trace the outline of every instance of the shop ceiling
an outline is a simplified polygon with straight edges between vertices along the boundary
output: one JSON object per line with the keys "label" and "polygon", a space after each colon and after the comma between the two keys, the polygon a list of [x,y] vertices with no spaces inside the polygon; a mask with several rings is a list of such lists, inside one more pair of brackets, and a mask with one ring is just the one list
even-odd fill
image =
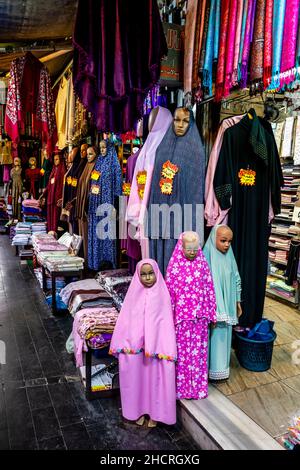
{"label": "shop ceiling", "polygon": [[22,55],[29,50],[47,66],[53,80],[58,77],[70,61],[72,57],[72,44],[71,39],[77,6],[77,0],[0,0],[0,75],[4,75],[9,71],[11,61],[16,58]]}

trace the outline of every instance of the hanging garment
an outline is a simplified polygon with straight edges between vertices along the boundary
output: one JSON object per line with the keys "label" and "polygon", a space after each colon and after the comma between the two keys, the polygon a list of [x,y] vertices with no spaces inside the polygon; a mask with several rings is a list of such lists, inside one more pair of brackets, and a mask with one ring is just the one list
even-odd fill
{"label": "hanging garment", "polygon": [[[126,419],[135,420],[143,415],[148,414],[152,420],[158,421],[168,424],[175,424],[176,418],[175,363],[177,355],[176,340],[170,296],[165,282],[156,262],[149,258],[139,262],[126,296],[111,340],[110,353],[118,356],[119,365],[122,413]],[[151,287],[147,288],[140,281],[140,270],[145,263],[150,264],[156,276],[156,283]]]}
{"label": "hanging garment", "polygon": [[182,234],[177,243],[167,268],[166,281],[171,297],[176,333],[178,352],[176,367],[176,387],[178,399],[197,399],[206,398],[208,391],[208,365],[207,361],[208,341],[208,323],[216,321],[216,306],[213,282],[207,262],[200,247],[197,257],[192,261],[185,258],[182,247]]}
{"label": "hanging garment", "polygon": [[75,92],[87,110],[93,114],[98,131],[112,131],[122,133],[133,129],[136,120],[142,116],[144,99],[149,89],[159,81],[161,60],[168,50],[156,0],[131,0],[127,2],[123,0],[115,0],[96,2],[92,0],[79,0],[73,38],[74,53],[73,72],[73,82]]}
{"label": "hanging garment", "polygon": [[64,149],[66,146],[67,137],[66,136],[67,131],[66,126],[66,112],[68,93],[68,81],[64,75],[59,85],[59,89],[56,101],[55,110],[56,119],[57,127],[58,141],[57,145],[60,150]]}
{"label": "hanging garment", "polygon": [[238,73],[239,55],[241,40],[242,21],[243,17],[244,0],[242,0],[238,2],[237,18],[236,33],[235,37],[234,56],[233,73],[232,82],[232,86],[236,86],[238,83]]}
{"label": "hanging garment", "polygon": [[237,302],[241,302],[241,281],[233,252],[231,246],[225,255],[216,248],[216,238],[218,229],[224,225],[217,225],[212,230],[203,250],[204,257],[205,256],[211,271],[215,290],[217,309],[217,323],[216,327],[211,329],[210,334],[209,361],[209,378],[216,380],[225,379],[229,378],[232,330],[232,326],[238,324],[237,311]]}
{"label": "hanging garment", "polygon": [[[199,78],[200,66],[199,68],[200,63],[201,51],[204,40],[204,36],[205,16],[207,0],[200,2],[197,0],[197,9],[195,18],[196,22],[194,40],[193,60],[192,71],[192,86],[191,90],[195,93],[199,87],[200,83],[200,76]],[[185,30],[187,32],[189,26],[187,22],[194,21],[194,18],[188,14]],[[182,103],[178,104],[178,106],[184,106],[184,100]],[[189,9],[189,2],[188,4],[188,11]]]}
{"label": "hanging garment", "polygon": [[269,233],[268,220],[270,193],[272,206],[275,214],[280,212],[281,197],[280,188],[283,184],[282,171],[274,137],[271,126],[268,122],[257,117],[255,111],[251,110],[238,124],[226,130],[214,178],[214,187],[216,195],[222,210],[229,209],[228,225],[232,228],[234,235],[232,246],[241,277],[243,289],[243,314],[240,318],[240,324],[247,327],[252,326],[261,320],[264,303],[268,256],[268,241]]}
{"label": "hanging garment", "polygon": [[90,187],[91,175],[96,163],[96,159],[92,162],[87,162],[78,183],[77,196],[75,208],[75,218],[77,221],[79,229],[79,235],[82,236],[83,244],[84,258],[87,263],[88,257],[88,200]]}
{"label": "hanging garment", "polygon": [[202,86],[207,90],[207,93],[210,97],[212,94],[212,76],[213,62],[215,59],[215,50],[214,46],[215,36],[215,30],[217,27],[216,21],[217,17],[217,7],[220,11],[220,1],[212,0],[211,5],[208,28],[205,56],[202,74],[203,76]]}
{"label": "hanging garment", "polygon": [[47,204],[46,208],[47,212],[47,231],[52,231],[56,232],[57,230],[59,220],[61,211],[61,208],[57,206],[58,200],[62,198],[63,184],[65,172],[65,167],[64,163],[61,158],[61,163],[57,166],[54,165],[51,173],[49,179],[47,186],[42,195],[47,198]]}
{"label": "hanging garment", "polygon": [[[75,219],[75,215],[76,199],[78,187],[78,183],[87,162],[87,157],[81,157],[80,149],[78,149],[73,162],[71,166],[65,175],[63,191],[63,198],[62,205],[63,209],[62,214],[62,220],[68,221],[72,226],[73,233],[79,231]],[[63,211],[67,215],[65,216],[63,215]],[[68,206],[68,209],[65,208]]]}
{"label": "hanging garment", "polygon": [[263,77],[264,48],[265,24],[266,0],[257,0],[255,21],[254,28],[254,33],[252,49],[250,68],[250,82],[261,82]]}
{"label": "hanging garment", "polygon": [[9,141],[5,139],[6,140],[0,141],[0,164],[3,165],[9,165],[13,163],[12,152],[12,145],[11,141]]}
{"label": "hanging garment", "polygon": [[263,80],[264,88],[267,88],[270,84],[272,72],[272,48],[273,44],[272,33],[273,11],[274,4],[274,0],[266,0],[265,20],[264,43],[264,60]]}
{"label": "hanging garment", "polygon": [[25,177],[27,181],[29,192],[33,197],[35,199],[39,198],[38,197],[39,187],[40,176],[41,178],[40,169],[38,168],[27,168],[25,172]]}
{"label": "hanging garment", "polygon": [[286,284],[292,286],[297,279],[297,274],[299,262],[300,244],[300,242],[292,240],[290,246],[287,269],[286,270],[286,275],[287,277]]}
{"label": "hanging garment", "polygon": [[234,54],[236,29],[237,25],[238,1],[236,0],[231,0],[229,15],[230,20],[229,23],[227,39],[226,54],[225,75],[223,96],[226,97],[230,92],[231,87],[233,78],[234,66]]}
{"label": "hanging garment", "polygon": [[[141,249],[139,241],[134,239],[130,236],[128,231],[129,227],[127,223],[126,224],[127,238],[121,242],[121,248],[126,250],[128,259],[128,268],[130,273],[134,274],[136,267],[138,261],[141,260]],[[131,191],[132,183],[134,175],[135,168],[137,160],[141,152],[140,148],[136,153],[132,155],[127,159],[125,185],[123,185],[123,196],[125,195],[129,199]]]}
{"label": "hanging garment", "polygon": [[[198,8],[200,8],[200,4],[199,0],[191,0],[188,4],[186,14],[185,37],[184,60],[184,94],[191,94],[193,86],[193,74],[196,84],[198,80],[198,68],[201,49],[201,45],[196,41],[196,32],[199,31],[199,35],[197,38],[202,44],[202,39],[204,24],[205,8],[206,0],[202,4],[202,10],[198,12]],[[193,72],[194,67],[197,71]]]}
{"label": "hanging garment", "polygon": [[5,120],[5,130],[14,143],[18,143],[20,139],[20,135],[25,133],[26,113],[31,113],[32,117],[32,127],[33,135],[38,135],[42,142],[47,144],[48,151],[51,153],[56,143],[57,139],[53,97],[52,93],[50,76],[46,68],[31,52],[27,52],[24,56],[13,60],[11,64],[9,89],[8,90]]}
{"label": "hanging garment", "polygon": [[215,97],[216,101],[220,101],[223,96],[224,82],[225,78],[226,54],[226,47],[229,22],[230,0],[223,0],[221,7],[221,25],[220,38],[219,53],[217,69],[216,80],[216,88]]}
{"label": "hanging garment", "polygon": [[[150,241],[150,256],[158,262],[161,271],[165,273],[169,261],[179,236],[183,229],[197,231],[203,245],[203,217],[205,162],[204,150],[198,130],[191,112],[189,127],[184,136],[176,136],[172,123],[157,149],[148,206],[148,233]],[[169,212],[164,216],[160,217],[156,210],[161,206]],[[174,204],[178,210],[176,224],[172,215],[171,211]],[[167,175],[171,172],[171,178]]]}
{"label": "hanging garment", "polygon": [[244,89],[247,85],[248,70],[248,66],[250,51],[251,39],[253,28],[254,20],[254,16],[253,14],[255,6],[255,0],[248,0],[248,8],[243,45],[242,56],[241,66],[240,87]]}
{"label": "hanging garment", "polygon": [[237,123],[242,119],[244,115],[239,116],[234,116],[227,119],[223,120],[220,126],[219,131],[210,155],[206,172],[205,187],[205,205],[204,216],[207,221],[207,225],[208,227],[223,223],[227,223],[227,218],[228,210],[221,210],[219,203],[216,197],[213,185],[213,181],[218,160],[220,152],[222,145],[224,133],[227,128],[231,127]]}
{"label": "hanging garment", "polygon": [[140,241],[141,247],[142,257],[145,258],[149,257],[149,243],[144,230],[146,211],[152,184],[152,177],[156,161],[156,151],[167,131],[172,121],[172,116],[169,110],[165,108],[159,107],[158,112],[153,127],[149,133],[136,162],[134,173],[132,181],[126,217],[128,222],[137,228],[137,235]]}
{"label": "hanging garment", "polygon": [[297,35],[298,31],[299,15],[299,10],[300,0],[286,0],[286,13],[284,21],[284,28],[282,50],[280,72],[280,88],[294,81],[295,77],[294,69],[296,60]]}
{"label": "hanging garment", "polygon": [[[116,269],[117,259],[116,234],[113,233],[115,228],[112,226],[104,226],[106,238],[104,239],[99,238],[97,231],[97,225],[103,223],[103,220],[107,215],[113,225],[114,221],[113,207],[116,202],[116,198],[122,194],[122,175],[120,166],[115,149],[111,144],[107,143],[107,155],[98,157],[93,171],[91,175],[91,179],[89,197],[88,222],[88,265],[90,269],[99,270],[101,263],[106,262],[111,263],[112,267]],[[105,215],[97,215],[97,208],[105,204],[109,206],[105,211]],[[102,206],[102,210],[106,209]]]}
{"label": "hanging garment", "polygon": [[246,24],[248,12],[249,0],[244,0],[243,5],[242,21],[241,28],[240,47],[238,61],[238,81],[239,83],[241,79],[242,65],[242,61],[243,49],[245,37],[246,28]]}

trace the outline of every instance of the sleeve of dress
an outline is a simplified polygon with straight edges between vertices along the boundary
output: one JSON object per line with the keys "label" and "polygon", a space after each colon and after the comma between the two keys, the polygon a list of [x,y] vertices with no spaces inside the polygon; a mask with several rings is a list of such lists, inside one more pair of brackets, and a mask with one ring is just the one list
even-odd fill
{"label": "sleeve of dress", "polygon": [[214,187],[215,194],[218,201],[222,210],[228,209],[231,207],[232,185],[232,162],[230,148],[230,137],[228,131],[225,131],[222,145],[216,169],[213,183]]}
{"label": "sleeve of dress", "polygon": [[206,317],[209,322],[217,322],[217,310],[215,292],[213,280],[208,263],[203,254],[202,266],[203,264],[202,274],[204,299],[205,299],[207,306],[207,310]]}
{"label": "sleeve of dress", "polygon": [[269,159],[271,164],[269,165],[270,171],[270,182],[271,196],[271,200],[273,211],[275,215],[280,213],[281,207],[281,188],[284,184],[282,169],[280,162],[280,159],[273,131],[271,130],[270,132],[272,143],[270,147],[270,155]]}

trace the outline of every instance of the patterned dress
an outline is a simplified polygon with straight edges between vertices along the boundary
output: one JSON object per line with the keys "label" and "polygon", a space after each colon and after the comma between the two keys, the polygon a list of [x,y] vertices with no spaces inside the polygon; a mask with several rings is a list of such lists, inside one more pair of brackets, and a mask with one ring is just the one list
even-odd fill
{"label": "patterned dress", "polygon": [[182,240],[180,239],[175,248],[167,269],[166,282],[170,292],[174,315],[178,353],[176,369],[176,379],[177,399],[201,399],[207,397],[208,393],[208,323],[216,321],[216,305],[214,288],[211,274],[206,260],[200,248],[197,257],[192,261],[185,258],[182,248]]}
{"label": "patterned dress", "polygon": [[[93,270],[99,270],[103,262],[109,262],[114,269],[117,264],[117,257],[116,234],[114,233],[113,207],[116,202],[116,198],[122,194],[122,174],[119,162],[114,147],[109,145],[106,157],[99,156],[97,160],[93,171],[91,175],[89,198],[88,223],[88,267]],[[101,223],[103,224],[106,238],[100,233]],[[104,223],[104,218],[113,222],[110,226]],[[97,216],[97,210],[102,212]],[[106,209],[104,204],[107,205]]]}

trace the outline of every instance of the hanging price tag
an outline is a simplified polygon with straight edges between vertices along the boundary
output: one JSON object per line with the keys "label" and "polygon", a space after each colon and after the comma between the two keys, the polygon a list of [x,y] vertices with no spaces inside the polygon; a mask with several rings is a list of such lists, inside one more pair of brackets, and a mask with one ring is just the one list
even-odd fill
{"label": "hanging price tag", "polygon": [[72,187],[77,187],[78,182],[77,178],[73,178],[72,181]]}
{"label": "hanging price tag", "polygon": [[54,176],[52,179],[51,177],[51,184],[54,184],[55,180]]}
{"label": "hanging price tag", "polygon": [[101,174],[101,172],[94,170],[91,175],[91,179],[94,181],[98,181],[99,178]]}
{"label": "hanging price tag", "polygon": [[96,185],[92,185],[91,188],[91,193],[95,195],[99,195],[100,191],[100,187]]}

